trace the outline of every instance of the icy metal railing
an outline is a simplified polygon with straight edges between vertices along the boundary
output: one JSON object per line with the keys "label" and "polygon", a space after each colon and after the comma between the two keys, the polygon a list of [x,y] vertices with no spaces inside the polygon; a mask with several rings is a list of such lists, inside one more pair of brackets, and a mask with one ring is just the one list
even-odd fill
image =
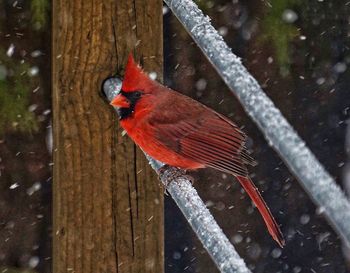
{"label": "icy metal railing", "polygon": [[[167,166],[160,162],[155,160],[146,154],[152,168],[156,171],[167,190],[179,207],[194,231],[222,273],[248,273],[252,272],[246,266],[244,261],[238,254],[233,246],[226,237],[193,187],[188,177],[179,169]],[[104,81],[103,90],[108,100],[111,101],[121,89],[121,81],[117,78],[111,78]]]}
{"label": "icy metal railing", "polygon": [[240,59],[234,54],[211,24],[209,18],[205,16],[193,1],[189,0],[163,0],[176,16],[201,49],[231,90],[238,98],[247,112],[260,128],[268,142],[279,154],[289,168],[291,170],[314,201],[326,215],[329,221],[341,237],[350,245],[350,205],[348,200],[344,194],[324,168],[318,161],[302,140],[283,116],[279,110],[267,96],[256,81],[241,63]]}

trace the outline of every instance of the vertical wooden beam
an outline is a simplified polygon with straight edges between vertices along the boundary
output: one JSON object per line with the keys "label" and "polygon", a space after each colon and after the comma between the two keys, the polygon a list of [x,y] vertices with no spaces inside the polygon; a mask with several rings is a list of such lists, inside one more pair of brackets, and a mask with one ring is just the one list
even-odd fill
{"label": "vertical wooden beam", "polygon": [[116,116],[107,103],[100,98],[100,92],[103,79],[124,67],[129,52],[135,53],[137,59],[142,58],[146,69],[161,75],[162,69],[162,0],[53,0],[52,26],[53,102],[54,161],[53,232],[53,273],[79,272],[83,273],[122,272],[163,272],[163,193],[153,172],[142,154],[126,136],[122,137]]}

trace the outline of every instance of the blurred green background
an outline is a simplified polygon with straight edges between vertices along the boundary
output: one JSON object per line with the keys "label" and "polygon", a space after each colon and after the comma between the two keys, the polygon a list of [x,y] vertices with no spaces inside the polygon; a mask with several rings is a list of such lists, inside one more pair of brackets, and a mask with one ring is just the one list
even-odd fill
{"label": "blurred green background", "polygon": [[13,1],[1,0],[0,5],[0,170],[0,272],[21,273],[51,272],[51,159],[50,150],[51,142],[49,133],[51,116],[50,65],[50,1],[45,0],[23,1]]}

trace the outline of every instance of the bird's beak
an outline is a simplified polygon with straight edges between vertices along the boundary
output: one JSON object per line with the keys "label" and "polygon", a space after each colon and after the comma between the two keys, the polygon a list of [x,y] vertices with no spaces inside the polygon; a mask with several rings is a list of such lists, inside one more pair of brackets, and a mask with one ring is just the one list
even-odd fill
{"label": "bird's beak", "polygon": [[110,104],[113,106],[121,108],[128,108],[130,107],[130,103],[128,99],[124,96],[121,94],[118,95],[112,100]]}

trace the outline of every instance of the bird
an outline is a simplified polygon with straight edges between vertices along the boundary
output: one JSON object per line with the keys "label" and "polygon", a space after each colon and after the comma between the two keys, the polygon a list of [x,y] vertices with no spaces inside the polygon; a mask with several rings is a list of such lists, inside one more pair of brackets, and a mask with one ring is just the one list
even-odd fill
{"label": "bird", "polygon": [[246,165],[255,165],[255,162],[248,153],[245,144],[247,136],[237,125],[229,119],[197,101],[169,88],[150,78],[136,62],[130,52],[127,62],[121,90],[112,100],[110,104],[117,108],[120,124],[130,138],[147,154],[157,160],[168,165],[186,170],[195,170],[203,168],[211,168],[234,176],[239,182],[260,212],[270,234],[281,248],[286,244],[283,235],[277,223],[257,188],[249,177]]}

